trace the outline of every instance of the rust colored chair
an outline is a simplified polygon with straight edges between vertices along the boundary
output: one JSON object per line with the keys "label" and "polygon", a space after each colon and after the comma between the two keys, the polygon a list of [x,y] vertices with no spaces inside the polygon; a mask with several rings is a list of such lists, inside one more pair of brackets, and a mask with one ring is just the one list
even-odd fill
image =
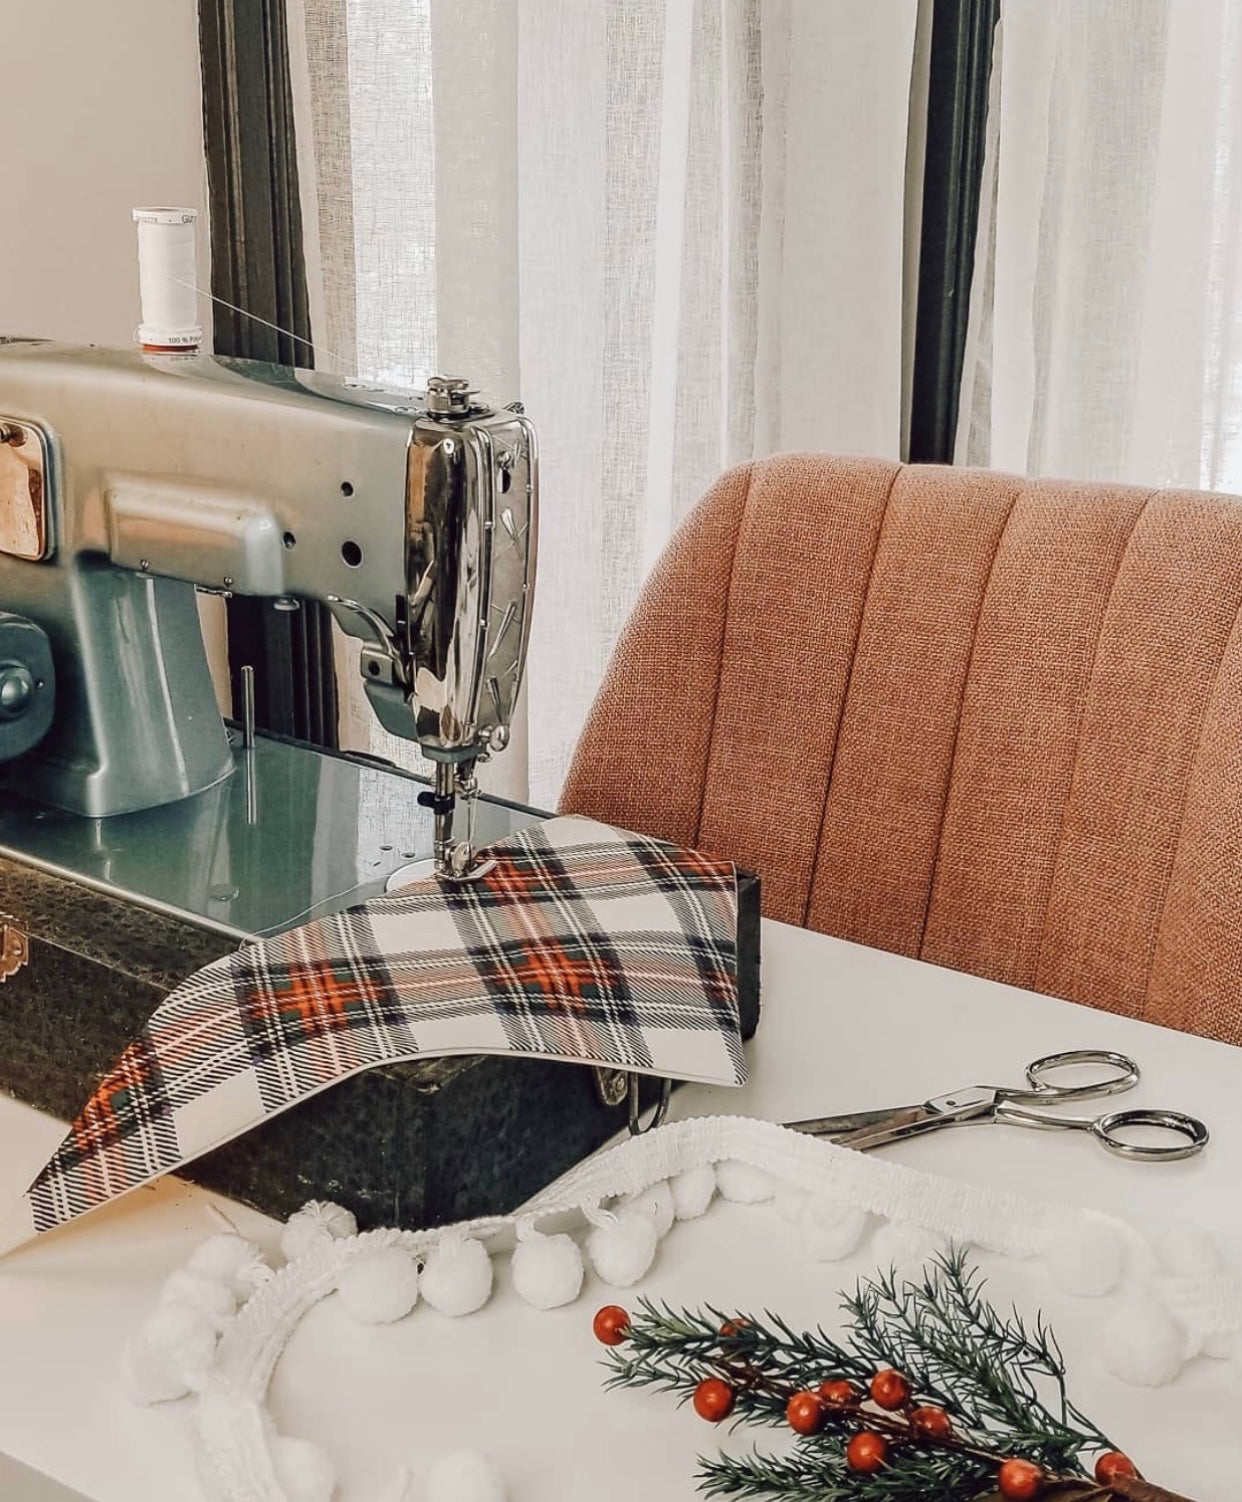
{"label": "rust colored chair", "polygon": [[727,856],[761,873],[769,917],[1238,1044],[1242,1032],[1242,502],[1208,494],[1041,481],[979,471],[816,456],[780,456],[728,472],[691,513],[656,568],[620,642],[577,750],[561,807]]}

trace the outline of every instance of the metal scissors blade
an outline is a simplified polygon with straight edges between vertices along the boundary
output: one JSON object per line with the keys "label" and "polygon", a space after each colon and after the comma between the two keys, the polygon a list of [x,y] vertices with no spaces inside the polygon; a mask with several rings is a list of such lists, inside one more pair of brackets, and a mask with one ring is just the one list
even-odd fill
{"label": "metal scissors blade", "polygon": [[996,1111],[998,1093],[993,1087],[971,1086],[913,1105],[813,1119],[786,1124],[790,1129],[825,1138],[843,1146],[864,1150],[964,1122],[990,1119]]}

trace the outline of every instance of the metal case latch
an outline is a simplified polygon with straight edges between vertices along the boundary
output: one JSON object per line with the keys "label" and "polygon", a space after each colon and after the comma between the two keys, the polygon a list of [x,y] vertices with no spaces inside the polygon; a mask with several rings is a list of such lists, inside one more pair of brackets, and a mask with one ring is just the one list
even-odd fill
{"label": "metal case latch", "polygon": [[29,959],[29,941],[26,932],[8,915],[0,913],[0,984],[5,982],[25,966]]}

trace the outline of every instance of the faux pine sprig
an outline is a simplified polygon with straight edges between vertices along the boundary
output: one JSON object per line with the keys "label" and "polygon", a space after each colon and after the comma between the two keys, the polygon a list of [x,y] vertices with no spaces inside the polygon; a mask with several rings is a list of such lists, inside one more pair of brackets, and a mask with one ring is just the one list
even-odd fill
{"label": "faux pine sprig", "polygon": [[642,1299],[634,1317],[615,1305],[598,1311],[594,1332],[610,1349],[608,1387],[649,1387],[676,1394],[707,1421],[790,1427],[799,1439],[787,1455],[718,1456],[700,1459],[699,1487],[708,1497],[804,1502],[970,1502],[977,1498],[1053,1502],[1188,1502],[1142,1479],[1131,1461],[1069,1399],[1061,1347],[1041,1316],[1030,1324],[1015,1310],[1003,1316],[983,1297],[984,1279],[961,1251],[935,1259],[915,1280],[900,1280],[892,1271],[864,1279],[842,1300],[845,1334],[838,1340],[822,1329],[798,1333],[779,1316],[682,1310]]}

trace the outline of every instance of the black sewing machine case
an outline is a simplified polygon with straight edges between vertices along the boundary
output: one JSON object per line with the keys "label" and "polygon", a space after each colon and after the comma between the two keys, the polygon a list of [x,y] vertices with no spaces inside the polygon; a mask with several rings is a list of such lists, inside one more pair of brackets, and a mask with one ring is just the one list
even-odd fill
{"label": "black sewing machine case", "polygon": [[[394,870],[431,854],[431,815],[416,803],[420,780],[385,763],[261,734],[248,752],[234,729],[234,776],[192,799],[140,813],[93,821],[3,795],[0,819],[0,1090],[68,1122],[106,1071],[171,989],[196,969],[255,937],[273,934],[376,895]],[[361,1224],[430,1225],[512,1209],[624,1127],[627,1109],[589,1067],[509,1057],[467,1056],[381,1066],[343,1082],[186,1166],[184,1176],[274,1216],[285,1217],[309,1198],[332,1199],[353,1209]],[[752,1037],[759,1017],[759,883],[747,874],[739,877],[739,986],[744,1036]],[[486,844],[546,817],[533,809],[483,797],[477,810],[476,839]]]}

